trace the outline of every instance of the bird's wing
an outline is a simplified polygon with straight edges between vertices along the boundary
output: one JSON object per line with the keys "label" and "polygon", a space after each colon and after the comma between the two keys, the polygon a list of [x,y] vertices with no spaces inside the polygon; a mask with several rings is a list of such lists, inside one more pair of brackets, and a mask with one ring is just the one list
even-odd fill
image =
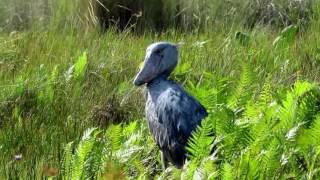
{"label": "bird's wing", "polygon": [[178,87],[177,89],[169,89],[159,98],[157,110],[160,124],[161,122],[165,126],[167,125],[169,136],[179,141],[179,143],[185,144],[190,136],[192,131],[196,129],[196,127],[200,124],[201,120],[207,116],[207,113],[204,107],[194,98]]}

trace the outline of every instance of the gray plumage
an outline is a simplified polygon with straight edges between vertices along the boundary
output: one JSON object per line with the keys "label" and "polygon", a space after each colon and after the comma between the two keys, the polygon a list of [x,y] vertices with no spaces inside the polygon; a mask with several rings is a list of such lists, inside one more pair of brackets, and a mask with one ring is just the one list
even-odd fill
{"label": "gray plumage", "polygon": [[185,162],[186,156],[186,151],[185,147],[191,134],[200,123],[202,119],[206,117],[207,113],[204,107],[194,98],[187,93],[181,86],[174,82],[167,79],[176,66],[178,59],[178,51],[176,46],[172,44],[164,42],[151,44],[147,49],[144,65],[134,80],[134,84],[138,86],[145,84],[147,84],[146,89],[147,97],[145,109],[146,116],[150,130],[157,144],[162,152],[162,157],[164,168],[167,168],[167,161],[172,162],[176,167],[181,168]]}

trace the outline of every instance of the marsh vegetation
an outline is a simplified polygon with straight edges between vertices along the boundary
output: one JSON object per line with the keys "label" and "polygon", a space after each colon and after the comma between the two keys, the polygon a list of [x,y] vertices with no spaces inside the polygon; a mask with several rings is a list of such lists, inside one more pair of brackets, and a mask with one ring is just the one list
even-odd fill
{"label": "marsh vegetation", "polygon": [[[297,1],[267,0],[249,1],[235,0],[191,1],[136,1],[58,0],[0,0],[0,179],[149,179],[153,178],[166,179],[318,179],[320,175],[320,140],[320,88],[320,36],[319,1]],[[180,63],[170,78],[180,83],[208,109],[209,116],[193,134],[188,147],[190,159],[181,171],[172,167],[162,172],[159,151],[149,132],[144,116],[143,88],[134,88],[132,81],[143,59],[146,46],[155,41],[167,41],[184,44],[180,49]]]}

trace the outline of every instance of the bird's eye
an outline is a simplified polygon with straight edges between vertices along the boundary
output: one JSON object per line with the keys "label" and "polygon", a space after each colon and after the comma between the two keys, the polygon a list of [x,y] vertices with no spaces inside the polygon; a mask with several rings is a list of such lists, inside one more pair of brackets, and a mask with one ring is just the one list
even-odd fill
{"label": "bird's eye", "polygon": [[163,49],[157,49],[155,52],[155,54],[161,58],[163,58]]}
{"label": "bird's eye", "polygon": [[159,49],[158,49],[154,52],[159,55],[162,51]]}

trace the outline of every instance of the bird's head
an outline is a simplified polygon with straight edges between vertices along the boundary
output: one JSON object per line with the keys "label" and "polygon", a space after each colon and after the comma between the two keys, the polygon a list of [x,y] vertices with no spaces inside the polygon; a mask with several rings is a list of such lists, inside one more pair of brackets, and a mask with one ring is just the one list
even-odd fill
{"label": "bird's head", "polygon": [[144,63],[138,74],[136,76],[134,80],[134,84],[137,86],[144,85],[142,84],[148,83],[159,76],[168,77],[172,71],[173,71],[176,66],[178,62],[178,50],[177,45],[172,44],[167,42],[157,42],[159,43],[154,43],[148,46],[145,58]]}

